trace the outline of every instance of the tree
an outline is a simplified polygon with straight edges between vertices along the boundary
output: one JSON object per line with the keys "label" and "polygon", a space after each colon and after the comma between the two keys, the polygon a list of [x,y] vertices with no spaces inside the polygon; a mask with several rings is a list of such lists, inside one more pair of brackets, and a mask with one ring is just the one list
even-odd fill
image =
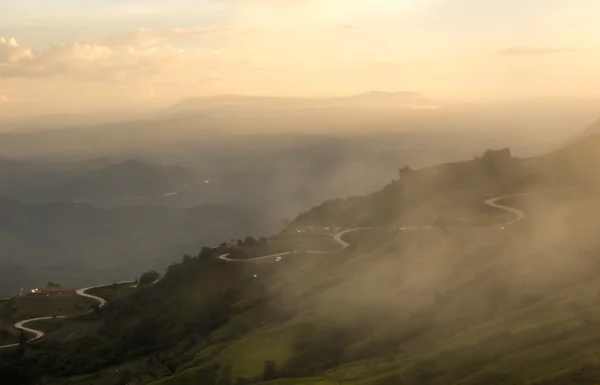
{"label": "tree", "polygon": [[169,361],[170,362],[166,362],[165,365],[170,374],[170,375],[174,374],[177,368],[177,367],[176,363]]}
{"label": "tree", "polygon": [[20,332],[19,339],[19,346],[22,348],[26,346],[27,341],[27,337],[24,331],[25,330],[21,330]]}
{"label": "tree", "polygon": [[264,237],[260,237],[258,240],[258,244],[262,245],[266,245],[268,242],[268,240]]}
{"label": "tree", "polygon": [[208,258],[212,257],[213,253],[213,251],[211,248],[207,247],[202,247],[200,252],[199,255],[200,258]]}
{"label": "tree", "polygon": [[160,276],[161,275],[157,272],[153,270],[154,271],[150,271],[143,274],[142,275],[139,280],[139,285],[142,286],[151,284],[157,280]]}
{"label": "tree", "polygon": [[407,165],[405,166],[399,170],[399,175],[401,179],[412,173],[414,170]]}
{"label": "tree", "polygon": [[218,378],[217,384],[220,385],[232,385],[232,368],[230,365],[226,365],[228,366],[223,367],[220,372]]}
{"label": "tree", "polygon": [[263,379],[263,381],[269,381],[275,379],[276,379],[276,365],[274,361],[268,360],[264,362]]}
{"label": "tree", "polygon": [[133,377],[132,372],[127,369],[126,369],[121,372],[120,373],[120,377],[118,381],[118,384],[121,385],[126,385],[130,382],[132,381]]}
{"label": "tree", "polygon": [[196,371],[195,376],[195,383],[200,384],[211,384],[216,382],[219,372],[220,367],[217,363],[208,367],[206,367]]}
{"label": "tree", "polygon": [[510,148],[502,148],[504,149],[497,150],[487,149],[481,158],[481,161],[485,167],[487,167],[491,171],[497,171],[501,168],[507,165],[512,158],[512,154]]}
{"label": "tree", "polygon": [[246,236],[244,240],[244,245],[247,246],[254,246],[258,244],[258,242],[252,237],[250,236]]}

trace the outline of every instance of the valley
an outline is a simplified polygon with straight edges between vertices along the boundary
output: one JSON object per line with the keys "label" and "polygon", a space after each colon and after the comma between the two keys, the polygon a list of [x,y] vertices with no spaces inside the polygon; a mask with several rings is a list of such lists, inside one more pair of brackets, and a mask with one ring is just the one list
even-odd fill
{"label": "valley", "polygon": [[[522,351],[522,343],[533,348],[547,339],[563,338],[567,349],[583,349],[569,368],[593,376],[594,368],[579,338],[597,319],[573,293],[596,290],[593,228],[597,180],[579,165],[590,161],[599,138],[594,136],[539,158],[518,159],[499,151],[489,151],[477,160],[414,170],[372,194],[329,201],[297,216],[281,233],[268,238],[202,248],[198,255],[169,266],[162,280],[148,286],[117,291],[99,313],[89,314],[90,320],[55,320],[64,323],[61,327],[39,324],[49,335],[26,349],[26,356],[64,379],[51,384],[113,384],[129,377],[129,382],[181,385],[231,380],[239,383],[366,384],[421,383],[425,377],[433,383],[479,384],[489,381],[524,381],[522,376],[537,376],[536,384],[550,384],[551,378],[571,378],[569,369],[564,374],[536,369],[545,355],[539,351],[523,358],[530,369],[520,369],[512,355]],[[94,341],[94,348],[76,366],[53,369],[48,353],[66,361],[84,341]],[[554,331],[560,296],[564,296],[573,323]],[[574,217],[577,225],[560,233],[557,226]],[[495,340],[491,356],[480,350]],[[570,249],[578,258],[564,265]],[[94,357],[103,357],[101,366],[91,367]],[[455,362],[441,359],[455,354],[462,358]],[[584,211],[575,207],[574,202],[588,202]],[[553,165],[559,161],[566,165],[560,173]],[[327,237],[338,245],[323,248]],[[510,376],[499,365],[510,365]],[[526,323],[536,323],[535,329],[526,329]],[[466,345],[480,353],[471,356]],[[15,353],[4,352],[9,362]],[[539,311],[547,318],[535,319]],[[72,333],[73,339],[61,340]]]}
{"label": "valley", "polygon": [[3,3],[0,13],[0,385],[600,385],[600,173],[600,71],[600,1],[234,0],[86,0],[23,0]]}
{"label": "valley", "polygon": [[[250,262],[274,259],[278,262],[284,257],[294,254],[325,254],[334,252],[336,251],[318,250],[293,250],[280,253],[260,256],[252,258],[240,259],[230,259],[230,253],[226,253],[218,256],[218,259],[229,262]],[[497,197],[486,200],[486,205],[515,214],[516,218],[512,221],[495,225],[503,230],[505,226],[511,225],[525,218],[525,213],[521,210],[499,204],[496,202],[498,201],[530,194],[520,194]],[[52,319],[62,319],[67,317],[55,314],[50,316],[34,318],[20,321],[14,324],[15,329],[22,330],[27,333],[31,333],[35,336],[27,340],[27,343],[35,342],[44,336],[43,332],[35,329],[27,328],[25,325],[30,323]],[[98,309],[103,307],[108,302],[103,298],[85,293],[90,290],[112,285],[108,284],[99,286],[76,290],[75,294],[82,297],[90,299],[98,303]],[[332,238],[343,250],[350,245],[341,237],[352,232],[364,230],[373,230],[370,228],[359,228],[357,229],[347,229],[336,232]],[[436,228],[430,227],[412,227],[408,230],[433,230]],[[7,345],[0,345],[0,350],[17,347],[20,346],[17,344],[11,344]],[[122,285],[134,285],[133,288],[136,288],[135,282],[126,282],[114,283],[115,286]],[[83,315],[88,314],[94,310],[81,314]]]}

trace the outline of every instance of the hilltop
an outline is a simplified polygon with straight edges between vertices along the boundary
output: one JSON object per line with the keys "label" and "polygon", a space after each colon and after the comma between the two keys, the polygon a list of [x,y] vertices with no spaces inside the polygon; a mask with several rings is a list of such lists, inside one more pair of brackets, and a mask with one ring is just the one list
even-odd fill
{"label": "hilltop", "polygon": [[372,91],[353,96],[325,98],[274,97],[237,95],[224,95],[212,97],[199,97],[186,99],[171,107],[169,111],[182,111],[201,110],[218,108],[223,109],[246,109],[250,108],[274,110],[279,109],[300,109],[298,110],[321,108],[379,107],[431,108],[440,108],[439,104],[429,99],[424,95],[418,92],[410,91],[388,92]]}
{"label": "hilltop", "polygon": [[[600,225],[599,179],[595,170],[600,164],[600,136],[592,136],[540,157],[519,159],[508,150],[489,150],[472,160],[418,169],[402,167],[398,178],[374,194],[329,201],[298,216],[280,235],[264,241],[267,245],[288,240],[302,241],[307,251],[322,240],[306,231],[334,227],[370,227],[347,236],[350,248],[329,254],[300,254],[264,262],[231,263],[216,258],[231,247],[203,248],[197,256],[185,257],[181,263],[171,265],[160,283],[117,295],[95,318],[95,326],[84,336],[61,343],[42,342],[21,355],[8,353],[0,366],[0,375],[20,379],[24,385],[41,373],[53,377],[49,384],[146,384],[165,385],[253,383],[282,384],[441,384],[525,384],[548,385],[590,383],[600,378],[600,362],[595,351],[600,341],[597,296],[600,291],[597,231]],[[489,198],[507,196],[501,203],[523,210],[525,219],[505,227],[491,225],[513,222],[515,215],[484,204]],[[410,226],[431,227],[431,231],[407,231]]]}

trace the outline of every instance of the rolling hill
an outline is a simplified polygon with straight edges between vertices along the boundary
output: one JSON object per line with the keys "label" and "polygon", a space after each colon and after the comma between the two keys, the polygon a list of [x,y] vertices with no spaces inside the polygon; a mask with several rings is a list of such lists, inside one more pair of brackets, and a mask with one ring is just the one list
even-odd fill
{"label": "rolling hill", "polygon": [[61,183],[50,191],[47,195],[49,201],[78,202],[88,202],[97,205],[110,205],[121,204],[139,200],[149,200],[163,197],[169,194],[177,193],[192,183],[201,179],[193,171],[179,166],[166,166],[133,160],[129,160],[122,162],[108,165],[104,167],[90,171],[82,176],[75,177]]}
{"label": "rolling hill", "polygon": [[[438,385],[529,384],[544,385],[589,384],[600,379],[600,362],[597,357],[600,317],[596,304],[600,288],[598,259],[600,218],[599,179],[595,170],[600,164],[600,136],[593,136],[536,158],[515,158],[508,150],[490,150],[475,159],[414,170],[406,168],[399,179],[370,195],[330,201],[300,215],[280,236],[288,236],[309,226],[372,227],[348,237],[349,249],[328,255],[299,255],[276,262],[252,263],[230,263],[216,258],[219,251],[204,247],[199,255],[170,266],[163,280],[156,285],[124,293],[95,316],[98,327],[83,337],[63,343],[43,343],[20,355],[6,355],[0,366],[0,374],[12,379],[22,372],[23,385],[42,373],[57,378],[49,384],[103,384],[126,383],[164,385],[221,384],[351,384],[356,385],[427,384]],[[491,197],[523,193],[533,194],[506,198],[504,203],[523,210],[525,219],[505,228],[489,225],[510,221],[505,211],[485,209],[484,201]],[[431,231],[401,231],[406,225],[431,226]]]}

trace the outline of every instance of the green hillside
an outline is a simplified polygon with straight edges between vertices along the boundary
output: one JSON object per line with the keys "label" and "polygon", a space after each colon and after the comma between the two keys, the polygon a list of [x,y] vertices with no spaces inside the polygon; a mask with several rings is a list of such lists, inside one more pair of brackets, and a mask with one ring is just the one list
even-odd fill
{"label": "green hillside", "polygon": [[[280,235],[265,241],[278,244],[300,239],[302,244],[323,245],[323,233],[311,236],[306,229],[372,227],[346,236],[349,248],[328,254],[299,254],[276,261],[232,263],[215,258],[225,250],[205,248],[197,255],[170,266],[161,283],[111,296],[112,301],[99,313],[88,316],[94,326],[66,341],[48,339],[23,351],[4,352],[0,364],[0,378],[27,385],[46,375],[46,384],[100,385],[127,384],[181,385],[212,384],[322,384],[391,385],[592,384],[600,380],[600,258],[600,199],[598,193],[600,136],[593,136],[538,158],[516,159],[507,150],[489,151],[472,161],[446,164],[420,170],[403,169],[399,178],[372,195],[329,201],[299,216]],[[488,226],[513,221],[513,214],[484,205],[487,198],[520,193],[535,193],[504,200],[500,203],[524,210],[526,218],[508,227]],[[429,231],[401,231],[404,226],[432,226]],[[69,327],[80,330],[81,325],[66,323],[60,332],[68,336]]]}

